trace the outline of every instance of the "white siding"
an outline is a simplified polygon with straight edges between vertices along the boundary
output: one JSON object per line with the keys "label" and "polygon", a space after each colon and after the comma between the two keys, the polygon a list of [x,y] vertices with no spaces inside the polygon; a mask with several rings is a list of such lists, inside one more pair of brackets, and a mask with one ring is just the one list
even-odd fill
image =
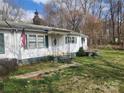
{"label": "white siding", "polygon": [[[24,59],[33,58],[45,56],[47,55],[48,49],[46,48],[42,48],[28,49],[30,48],[25,49],[22,47],[21,46],[21,32],[18,32],[17,35],[17,48],[16,53],[17,51],[17,56],[15,56],[19,59]],[[36,34],[40,34],[38,33],[33,33]],[[29,32],[28,34],[30,34]],[[33,34],[32,32],[31,34]],[[41,33],[41,35],[42,35],[42,34]]]}
{"label": "white siding", "polygon": [[0,59],[5,58],[14,58],[14,53],[15,47],[13,39],[14,41],[14,33],[9,31],[1,31],[0,29],[0,33],[3,33],[4,35],[4,41],[5,53],[1,54],[0,55]]}
{"label": "white siding", "polygon": [[88,41],[86,37],[85,39],[85,43],[84,41],[83,46],[84,50],[87,50],[88,48],[87,41]]}
{"label": "white siding", "polygon": [[[64,53],[65,54],[70,53],[74,53],[78,51],[80,47],[83,47],[85,51],[86,49],[87,51],[87,38],[85,38],[85,41],[82,45],[81,38],[80,36],[76,36],[72,35],[77,38],[77,43],[72,43],[74,44],[70,43],[72,44],[66,44],[65,41],[65,37],[68,35],[62,35],[64,36],[59,35],[61,36],[58,35],[56,36],[49,36],[49,43],[50,47],[49,45],[49,51],[51,55],[54,51],[54,53],[57,52],[55,53],[60,52],[57,54],[61,53],[59,54]],[[56,38],[57,38],[58,44],[55,46],[52,45],[53,39]]]}
{"label": "white siding", "polygon": [[[65,37],[68,35],[59,35],[53,36],[55,35],[50,35],[48,36],[49,44],[49,48],[31,49],[25,49],[21,47],[21,32],[17,32],[3,31],[5,32],[1,31],[0,32],[3,33],[4,33],[5,49],[5,54],[0,54],[0,58],[16,58],[22,60],[20,59],[25,59],[32,58],[41,57],[53,54],[54,53],[58,54],[56,55],[60,54],[71,53],[75,52],[74,53],[78,51],[80,47],[84,46],[83,47],[86,51],[87,47],[87,38],[85,38],[85,41],[82,46],[81,38],[80,36],[76,36],[72,35],[75,37],[77,37],[77,43],[71,44],[65,44]],[[53,45],[53,41],[55,37],[57,40],[57,45],[55,46]],[[41,32],[40,34],[42,34]]]}

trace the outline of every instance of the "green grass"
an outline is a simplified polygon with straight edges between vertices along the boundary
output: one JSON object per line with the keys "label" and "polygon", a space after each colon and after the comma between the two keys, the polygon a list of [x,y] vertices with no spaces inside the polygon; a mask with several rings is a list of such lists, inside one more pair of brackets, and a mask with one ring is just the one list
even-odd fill
{"label": "green grass", "polygon": [[[95,57],[77,57],[73,60],[76,62],[80,63],[82,65],[79,67],[73,67],[59,71],[55,73],[51,76],[49,76],[41,80],[29,80],[31,79],[24,80],[20,80],[14,79],[6,80],[3,82],[0,83],[4,85],[4,93],[124,93],[124,51],[115,50],[101,49],[103,50],[99,50],[99,56],[94,58]],[[44,67],[47,68],[52,67],[48,65],[44,66],[42,69],[42,65],[40,66],[31,66],[31,68],[30,71],[35,69],[36,70],[43,69]],[[28,70],[30,67],[30,65],[28,69],[28,67],[25,68],[25,67],[20,68],[20,72],[22,70]]]}
{"label": "green grass", "polygon": [[4,90],[3,88],[4,93],[59,93],[59,92],[58,90],[54,88],[53,83],[53,81],[57,81],[59,80],[59,76],[56,72],[54,75],[50,77],[46,77],[42,80],[38,80],[24,79],[12,79],[6,80],[3,82],[4,88]]}

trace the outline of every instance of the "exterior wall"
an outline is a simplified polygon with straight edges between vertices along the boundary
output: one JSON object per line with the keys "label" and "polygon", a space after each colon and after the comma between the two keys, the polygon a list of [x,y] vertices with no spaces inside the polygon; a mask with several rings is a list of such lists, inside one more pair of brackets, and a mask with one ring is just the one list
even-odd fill
{"label": "exterior wall", "polygon": [[85,51],[86,50],[88,49],[87,44],[87,38],[85,38],[85,40],[82,45],[81,37],[82,38],[84,38],[79,36],[75,36],[73,37],[77,37],[77,43],[71,44],[65,44],[64,46],[64,50],[68,51],[68,53],[74,53],[78,51],[80,47],[83,47]]}
{"label": "exterior wall", "polygon": [[14,38],[14,33],[10,31],[6,31],[0,30],[0,33],[3,33],[4,35],[4,44],[5,52],[2,54],[0,54],[0,59],[7,58],[14,58],[14,49],[15,51],[14,40],[13,42]]}
{"label": "exterior wall", "polygon": [[[17,39],[16,43],[17,41],[16,46],[16,51],[15,49],[16,53],[16,58],[20,60],[25,59],[33,58],[42,57],[47,55],[48,49],[46,47],[42,48],[36,48],[32,49],[28,48],[24,49],[21,45],[21,32],[18,32],[16,38],[17,38],[16,41]],[[27,32],[26,34],[39,34],[44,35],[46,34],[38,33]]]}
{"label": "exterior wall", "polygon": [[[50,47],[49,45],[49,50],[48,50],[50,54],[60,55],[70,53],[74,53],[78,51],[80,47],[83,47],[85,51],[86,49],[87,51],[88,46],[87,48],[87,38],[85,38],[85,43],[84,41],[82,45],[81,38],[83,37],[72,35],[69,36],[73,36],[77,38],[77,43],[71,44],[66,44],[65,41],[65,37],[68,35],[55,35],[57,36],[53,35],[51,36],[49,36],[49,43]],[[53,45],[53,41],[55,37],[57,40],[57,45],[55,46]]]}
{"label": "exterior wall", "polygon": [[88,48],[88,38],[85,37],[84,39],[86,40],[83,42],[83,46],[84,50],[87,50]]}
{"label": "exterior wall", "polygon": [[[63,50],[64,50],[63,46],[64,44],[64,40],[63,35],[50,35],[48,36],[49,38],[49,43],[48,54],[51,55],[55,55],[62,54]],[[57,44],[55,46],[53,42],[54,42],[54,39],[55,39],[57,40]]]}
{"label": "exterior wall", "polygon": [[77,38],[77,43],[72,43],[74,44],[70,43],[66,44],[65,41],[65,37],[68,35],[64,36],[63,37],[63,43],[64,43],[61,49],[62,49],[63,52],[70,53],[74,53],[78,51],[81,46],[82,46],[81,41],[79,36],[73,36]]}
{"label": "exterior wall", "polygon": [[[82,45],[81,41],[81,37],[80,36],[76,36],[72,35],[75,37],[77,37],[77,43],[75,44],[65,44],[65,37],[68,35],[49,35],[48,38],[49,42],[49,46],[47,49],[46,47],[38,49],[25,49],[21,47],[21,31],[19,32],[2,31],[1,31],[0,32],[0,33],[4,33],[5,50],[5,53],[4,54],[0,54],[0,58],[2,59],[3,58],[15,58],[19,60],[34,58],[42,57],[50,55],[63,55],[69,53],[74,53],[78,51],[80,47],[84,46],[83,47],[86,51],[87,47],[87,38],[85,38],[85,41]],[[56,47],[53,43],[55,37],[57,39],[57,43]],[[27,32],[29,33],[34,33],[35,35],[36,31],[35,33],[33,32]],[[42,34],[44,33],[40,33],[38,34]]]}

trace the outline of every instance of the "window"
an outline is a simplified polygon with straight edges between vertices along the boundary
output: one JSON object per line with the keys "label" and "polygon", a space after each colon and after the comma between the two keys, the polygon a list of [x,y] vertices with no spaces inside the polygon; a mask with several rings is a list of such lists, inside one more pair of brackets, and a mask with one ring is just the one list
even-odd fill
{"label": "window", "polygon": [[48,41],[49,43],[48,39],[48,35],[46,35],[45,38],[45,45],[47,49],[49,46],[49,44]]}
{"label": "window", "polygon": [[38,47],[39,48],[41,48],[45,46],[44,40],[44,36],[38,35],[37,39]]}
{"label": "window", "polygon": [[36,48],[41,48],[45,47],[45,36],[37,34],[32,35],[28,35],[27,33],[27,48],[33,49]]}
{"label": "window", "polygon": [[77,41],[77,38],[76,37],[72,37],[72,40],[71,40],[73,44],[75,43],[76,45]]}
{"label": "window", "polygon": [[65,42],[67,45],[68,41],[68,37],[65,37]]}
{"label": "window", "polygon": [[76,38],[72,37],[72,43],[75,43],[75,39]]}
{"label": "window", "polygon": [[84,38],[81,38],[81,42],[82,44],[86,41],[85,40]]}
{"label": "window", "polygon": [[71,43],[72,42],[71,37],[68,37],[68,43]]}
{"label": "window", "polygon": [[66,44],[71,43],[71,37],[65,37],[65,42]]}
{"label": "window", "polygon": [[4,34],[2,33],[0,33],[0,54],[3,54],[5,52],[4,41]]}
{"label": "window", "polygon": [[75,37],[65,37],[65,42],[66,44],[70,43],[75,44],[73,43],[77,43],[77,38]]}
{"label": "window", "polygon": [[36,35],[29,35],[28,39],[29,43],[29,48],[36,48],[37,46],[36,39]]}
{"label": "window", "polygon": [[74,36],[75,40],[74,38],[74,43],[77,43],[77,38],[75,37]]}

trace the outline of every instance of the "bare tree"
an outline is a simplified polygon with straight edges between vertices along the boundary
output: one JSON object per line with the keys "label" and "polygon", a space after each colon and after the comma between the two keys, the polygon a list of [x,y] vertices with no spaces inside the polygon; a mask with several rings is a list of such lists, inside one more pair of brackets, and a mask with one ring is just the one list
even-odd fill
{"label": "bare tree", "polygon": [[64,28],[68,28],[73,30],[75,31],[79,31],[79,26],[82,20],[82,16],[81,7],[79,6],[79,2],[76,2],[79,0],[56,0],[52,1],[52,3],[47,4],[46,7],[47,12],[48,16],[47,15],[48,20],[52,20],[50,21],[56,20],[56,22],[49,22],[52,23],[57,23],[56,26]]}
{"label": "bare tree", "polygon": [[119,45],[121,42],[121,38],[120,34],[121,36],[121,31],[122,19],[122,0],[118,0],[117,3],[117,28],[118,40]]}
{"label": "bare tree", "polygon": [[20,19],[23,14],[23,12],[22,12],[20,7],[13,1],[15,0],[4,0],[3,3],[2,9],[1,12],[1,18],[2,16],[1,20],[3,20],[16,21],[18,19]]}
{"label": "bare tree", "polygon": [[[78,31],[83,32],[83,33],[88,35],[89,36],[90,44],[93,45],[97,45],[105,43],[105,44],[110,42],[115,43],[116,40],[114,39],[118,38],[118,42],[120,42],[124,39],[121,39],[123,36],[122,32],[123,34],[122,24],[124,24],[124,15],[123,11],[124,9],[123,4],[124,0],[107,0],[107,2],[106,2],[103,0],[53,0],[48,4],[46,6],[47,12],[47,18],[49,21],[48,23],[52,26],[60,27],[65,28],[71,29],[75,31]],[[104,10],[104,8],[106,9],[108,10]]]}

